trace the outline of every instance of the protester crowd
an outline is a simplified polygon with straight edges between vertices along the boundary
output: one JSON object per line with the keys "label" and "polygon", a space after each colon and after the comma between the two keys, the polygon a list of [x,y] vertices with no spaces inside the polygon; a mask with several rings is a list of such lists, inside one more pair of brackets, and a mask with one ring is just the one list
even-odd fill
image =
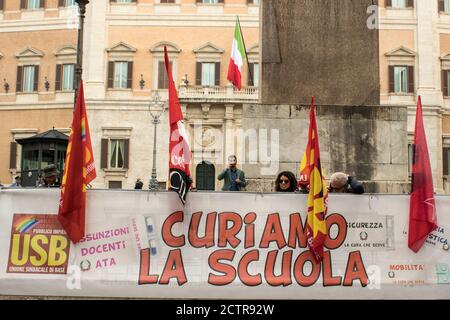
{"label": "protester crowd", "polygon": [[[237,157],[231,154],[228,158],[228,167],[219,174],[217,178],[219,181],[223,181],[222,191],[231,191],[237,192],[246,190],[247,183],[244,171],[237,168]],[[364,194],[364,189],[362,183],[358,181],[355,177],[342,172],[337,172],[331,175],[328,191],[334,193],[345,193]],[[309,186],[297,181],[295,174],[289,171],[282,171],[276,176],[274,191],[288,193],[309,193]],[[38,188],[61,187],[61,174],[57,169],[55,165],[51,164],[43,169],[43,173],[39,176],[39,180],[37,184]],[[7,185],[0,184],[0,187],[18,188],[22,188],[21,176],[16,176],[14,183]],[[137,178],[134,189],[139,190],[143,189],[144,184],[141,178]],[[196,191],[195,187],[191,185],[190,191]]]}

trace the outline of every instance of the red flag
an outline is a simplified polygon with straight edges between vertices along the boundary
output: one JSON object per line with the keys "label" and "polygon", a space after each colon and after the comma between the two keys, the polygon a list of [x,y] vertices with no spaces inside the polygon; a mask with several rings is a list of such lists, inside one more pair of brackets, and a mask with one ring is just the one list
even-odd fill
{"label": "red flag", "polygon": [[81,80],[75,107],[73,114],[73,118],[66,156],[63,180],[62,181],[61,195],[58,215],[58,219],[66,231],[72,242],[76,243],[84,237],[85,233],[86,186],[96,177],[96,173],[93,155],[85,103],[84,98],[83,83]]}
{"label": "red flag", "polygon": [[307,242],[314,259],[318,264],[323,258],[323,247],[327,233],[327,228],[325,218],[327,211],[328,191],[322,169],[320,155],[319,140],[314,107],[314,98],[313,96],[310,114],[310,124],[308,136],[308,143],[304,158],[306,167],[305,171],[308,176],[309,187],[308,202],[307,227]]}
{"label": "red flag", "polygon": [[169,144],[169,190],[177,192],[183,204],[185,204],[187,193],[191,185],[190,170],[189,168],[191,156],[191,152],[188,135],[185,129],[182,112],[170,67],[167,49],[168,48],[164,47],[166,69],[168,76],[169,102],[170,141]]}
{"label": "red flag", "polygon": [[408,238],[408,245],[410,249],[417,253],[423,245],[430,232],[437,228],[437,221],[433,185],[431,168],[428,151],[425,132],[423,122],[423,118],[421,98],[419,95],[416,114],[414,145],[414,153],[412,169],[412,190],[410,198],[410,216]]}
{"label": "red flag", "polygon": [[[312,154],[311,151],[313,147],[311,138],[312,130],[311,126],[310,126],[308,134],[308,140],[307,145],[300,164],[299,170],[299,174],[298,187],[304,189],[305,189],[309,188],[310,180],[310,173],[311,167],[310,163],[315,159],[310,159]],[[310,113],[310,124],[311,122],[311,117],[312,115]]]}

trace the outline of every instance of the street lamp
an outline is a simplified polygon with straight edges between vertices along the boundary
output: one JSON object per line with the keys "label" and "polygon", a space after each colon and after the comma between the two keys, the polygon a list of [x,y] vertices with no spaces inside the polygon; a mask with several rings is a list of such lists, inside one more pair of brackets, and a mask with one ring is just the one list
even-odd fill
{"label": "street lamp", "polygon": [[[161,98],[157,91],[155,91],[149,105],[149,112],[152,118],[152,122],[154,125],[154,130],[153,153],[153,161],[152,172],[151,177],[149,183],[149,190],[154,191],[159,190],[159,186],[157,178],[156,167],[156,154],[157,132],[157,126],[160,122],[160,119],[164,112],[166,108],[165,101],[161,101]],[[156,111],[152,112],[151,107],[154,106]]]}
{"label": "street lamp", "polygon": [[74,91],[75,91],[74,101],[76,102],[78,91],[78,87],[82,77],[83,52],[84,21],[86,10],[86,6],[89,2],[89,0],[74,0],[78,4],[79,10],[79,24],[78,33],[77,56],[77,61],[75,75]]}

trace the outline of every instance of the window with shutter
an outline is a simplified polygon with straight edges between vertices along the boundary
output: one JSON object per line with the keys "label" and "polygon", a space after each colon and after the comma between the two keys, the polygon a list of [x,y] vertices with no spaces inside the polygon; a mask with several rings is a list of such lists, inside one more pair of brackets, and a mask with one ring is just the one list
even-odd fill
{"label": "window with shutter", "polygon": [[23,66],[18,66],[17,69],[17,73],[16,88],[16,92],[22,92],[23,90]]}
{"label": "window with shutter", "polygon": [[249,63],[248,66],[249,70],[248,68],[248,80],[247,82],[248,86],[253,86],[254,81],[253,76],[254,70],[253,72],[254,67],[254,63]]}
{"label": "window with shutter", "polygon": [[201,85],[204,86],[215,86],[217,77],[216,76],[216,63],[201,63]]}
{"label": "window with shutter", "polygon": [[[18,92],[30,92],[37,91],[38,89],[39,66],[24,66],[19,68],[18,69],[18,79],[17,86]],[[24,71],[19,74],[19,70],[22,71],[22,67]]]}
{"label": "window with shutter", "polygon": [[24,9],[35,9],[44,8],[45,2],[44,0],[25,0],[23,1],[21,0],[21,8]]}
{"label": "window with shutter", "polygon": [[215,63],[215,72],[214,76],[215,80],[215,86],[220,86],[220,62],[216,62],[218,63]]}
{"label": "window with shutter", "polygon": [[409,0],[391,0],[391,7],[394,8],[406,8],[408,4]]}
{"label": "window with shutter", "polygon": [[129,140],[119,139],[112,139],[110,140],[109,157],[109,168],[116,168],[114,169],[122,168],[126,168],[124,164],[128,165],[128,159],[125,157],[128,156],[125,152],[126,151],[126,147],[129,148],[129,144],[127,141]]}
{"label": "window with shutter", "polygon": [[128,169],[129,167],[129,159],[130,147],[130,143],[129,139],[125,139],[124,142],[124,162],[123,167],[124,169]]}
{"label": "window with shutter", "polygon": [[3,11],[4,5],[4,0],[0,0],[0,11]]}
{"label": "window with shutter", "polygon": [[109,143],[108,139],[101,139],[101,169],[105,169],[108,168],[108,147]]}
{"label": "window with shutter", "polygon": [[74,82],[75,70],[75,64],[64,64],[62,70],[62,90],[65,91],[69,91],[73,90],[74,86],[73,87]]}
{"label": "window with shutter", "polygon": [[[158,61],[158,89],[168,89],[168,77],[164,61]],[[172,75],[173,73],[173,62],[171,61],[169,61],[170,68],[172,71]]]}
{"label": "window with shutter", "polygon": [[108,88],[113,88],[114,84],[114,63],[113,61],[109,61],[108,64]]}
{"label": "window with shutter", "polygon": [[450,70],[447,70],[446,74],[447,72],[446,90],[447,94],[448,95],[445,95],[450,97]]}
{"label": "window with shutter", "polygon": [[198,86],[202,85],[202,63],[200,62],[196,62],[196,85]]}
{"label": "window with shutter", "polygon": [[412,66],[408,66],[407,72],[408,76],[408,93],[414,93],[415,91],[415,86],[414,67]]}
{"label": "window with shutter", "polygon": [[132,84],[133,70],[133,62],[128,62],[128,64],[127,69],[128,67],[127,74],[127,88],[130,89],[132,88]]}
{"label": "window with shutter", "polygon": [[449,87],[450,79],[450,70],[443,70],[442,73],[442,88],[443,96],[446,97],[450,96],[450,85]]}
{"label": "window with shutter", "polygon": [[33,91],[38,92],[39,80],[39,66],[34,66],[35,71],[34,72],[34,76]]}
{"label": "window with shutter", "polygon": [[165,79],[165,65],[164,61],[158,61],[158,89],[167,89],[167,85]]}
{"label": "window with shutter", "polygon": [[128,62],[114,62],[114,88],[124,89],[127,88],[128,80]]}
{"label": "window with shutter", "polygon": [[389,92],[391,93],[395,92],[395,73],[394,66],[389,66],[389,72],[388,70],[389,76]]}
{"label": "window with shutter", "polygon": [[450,13],[450,0],[438,0],[438,11],[441,12]]}
{"label": "window with shutter", "polygon": [[62,70],[62,66],[61,64],[57,64],[56,67],[55,86],[55,90],[57,91],[61,91],[62,85],[61,86]]}
{"label": "window with shutter", "polygon": [[450,148],[443,148],[443,175],[450,175]]}
{"label": "window with shutter", "polygon": [[412,167],[414,159],[414,145],[413,143],[409,143],[408,146],[408,176],[411,177],[412,175]]}
{"label": "window with shutter", "polygon": [[9,168],[12,169],[16,169],[17,157],[17,143],[15,142],[11,142],[10,145],[10,163]]}
{"label": "window with shutter", "polygon": [[250,86],[258,87],[259,85],[259,64],[257,63],[250,63],[249,65],[248,84]]}
{"label": "window with shutter", "polygon": [[404,66],[391,66],[389,71],[390,75],[390,92],[399,93],[407,93],[409,88],[408,81],[408,67]]}

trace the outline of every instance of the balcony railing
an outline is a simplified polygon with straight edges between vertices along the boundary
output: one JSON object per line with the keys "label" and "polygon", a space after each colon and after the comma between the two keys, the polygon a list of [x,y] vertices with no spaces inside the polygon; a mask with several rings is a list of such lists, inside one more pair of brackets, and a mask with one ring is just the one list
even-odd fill
{"label": "balcony railing", "polygon": [[182,83],[179,88],[179,99],[186,102],[199,101],[222,102],[254,102],[258,101],[259,93],[259,87],[245,87],[240,90],[235,89],[232,85],[224,86],[189,86]]}

